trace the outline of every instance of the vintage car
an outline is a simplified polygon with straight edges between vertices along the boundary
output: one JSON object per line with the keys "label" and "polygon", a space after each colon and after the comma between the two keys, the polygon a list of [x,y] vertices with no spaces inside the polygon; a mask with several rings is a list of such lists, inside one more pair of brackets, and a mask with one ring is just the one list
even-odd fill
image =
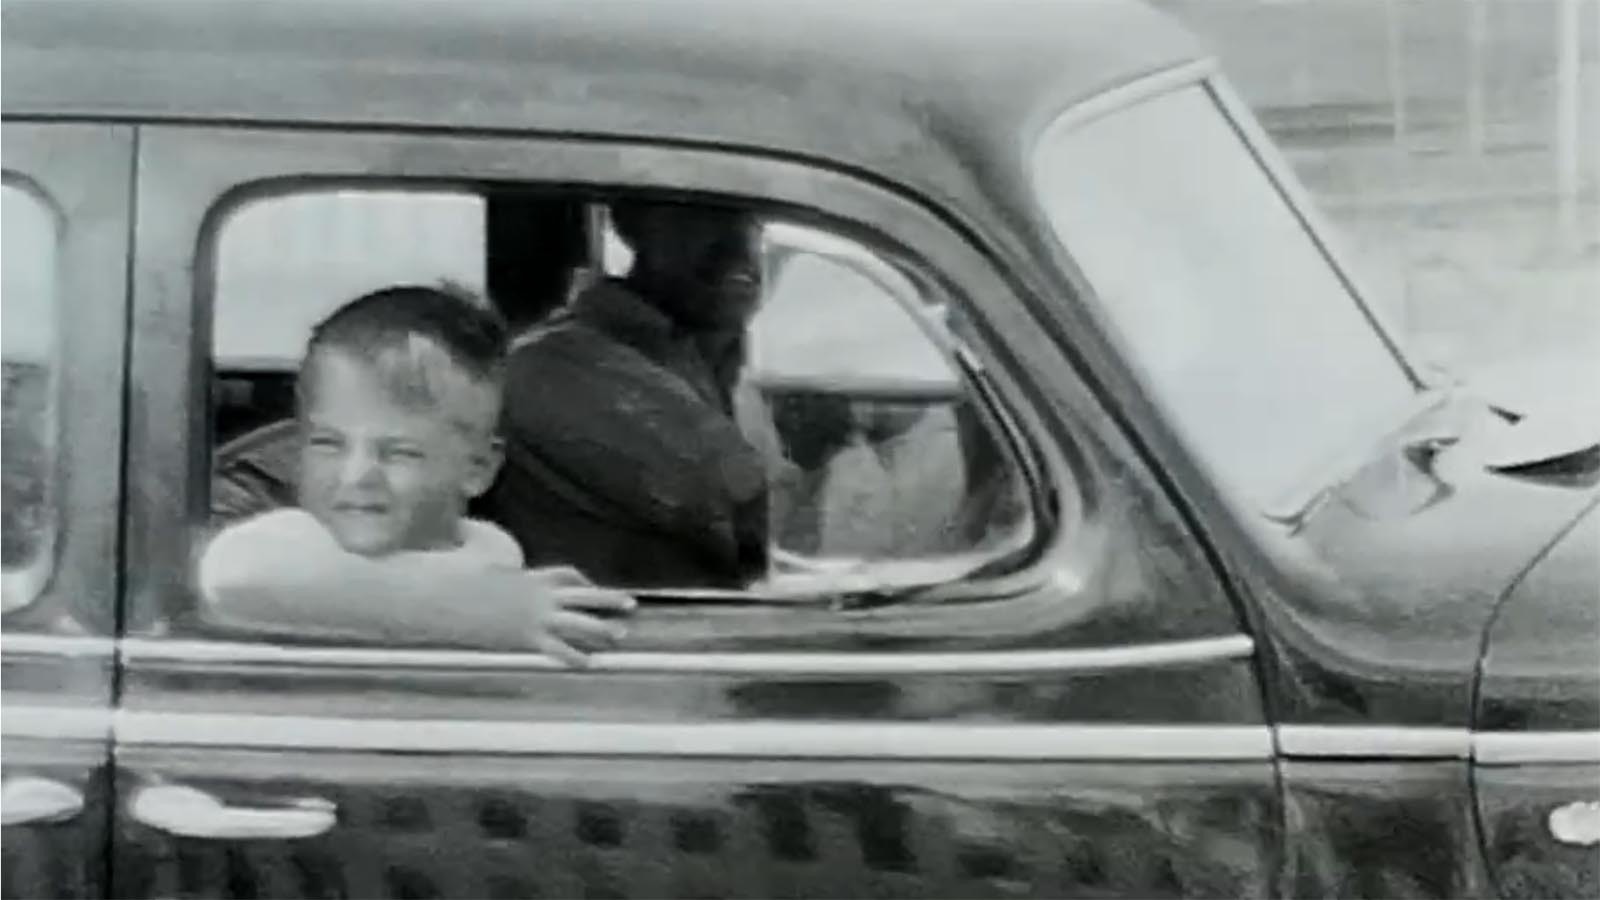
{"label": "vintage car", "polygon": [[[384,1],[7,0],[4,9],[4,895],[8,897],[1188,897],[1572,897],[1600,895],[1600,448],[1569,418],[1424,376],[1366,294],[1284,161],[1202,48],[1176,24],[1133,1],[874,3]],[[525,647],[440,644],[403,633],[332,636],[225,621],[196,593],[194,560],[208,535],[213,462],[293,416],[294,367],[309,325],[343,299],[382,284],[451,278],[542,315],[580,282],[626,266],[607,220],[610,203],[639,195],[738,204],[763,216],[770,296],[752,327],[749,386],[771,411],[765,438],[792,467],[770,575],[741,590],[644,590],[626,641],[577,670]]]}

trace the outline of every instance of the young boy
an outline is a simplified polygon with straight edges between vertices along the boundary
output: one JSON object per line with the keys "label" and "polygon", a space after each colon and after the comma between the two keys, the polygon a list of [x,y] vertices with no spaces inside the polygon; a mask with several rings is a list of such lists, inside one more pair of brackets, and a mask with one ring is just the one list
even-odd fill
{"label": "young boy", "polygon": [[453,291],[405,285],[370,293],[342,307],[312,329],[297,385],[300,446],[299,508],[275,510],[226,528],[211,541],[200,562],[200,585],[212,615],[225,623],[333,637],[360,636],[502,648],[535,647],[576,663],[583,651],[616,639],[618,628],[578,610],[627,611],[634,601],[625,595],[595,588],[570,569],[522,570],[523,556],[516,542],[495,525],[465,517],[466,504],[492,484],[502,457],[497,431],[508,342],[504,325],[487,307]]}

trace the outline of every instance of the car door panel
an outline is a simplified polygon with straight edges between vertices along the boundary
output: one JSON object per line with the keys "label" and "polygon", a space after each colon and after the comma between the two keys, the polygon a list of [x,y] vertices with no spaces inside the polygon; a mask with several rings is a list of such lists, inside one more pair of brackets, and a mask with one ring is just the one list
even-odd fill
{"label": "car door panel", "polygon": [[20,898],[90,898],[104,896],[107,859],[102,851],[109,846],[105,836],[110,818],[105,739],[73,740],[61,737],[16,737],[7,735],[1,748],[8,772],[0,805],[5,821],[0,851],[3,855],[3,881],[0,896]]}
{"label": "car door panel", "polygon": [[[195,612],[186,536],[206,475],[197,407],[209,311],[191,308],[210,261],[194,259],[219,198],[300,177],[528,180],[729,192],[894,224],[944,265],[963,265],[968,295],[996,300],[1009,292],[988,261],[922,210],[875,188],[801,165],[633,144],[590,152],[578,141],[147,128],[140,141],[140,259],[136,266],[134,367],[152,420],[131,431],[129,452],[151,484],[132,494],[127,528],[138,537],[116,733],[119,799],[113,888],[122,896],[1263,896],[1271,891],[1281,839],[1271,740],[1252,655],[1225,590],[1147,476],[1118,471],[1068,550],[1054,545],[1055,577],[998,583],[987,601],[850,609],[844,596],[768,609],[651,597],[621,650],[575,672],[537,655],[309,643],[220,633]],[[1012,350],[1040,380],[1071,382],[1065,357],[1022,326],[1019,306],[995,302],[992,323],[1022,336]],[[1031,427],[1058,410],[1026,407]]]}
{"label": "car door panel", "polygon": [[1272,863],[1258,853],[1276,829],[1275,800],[1261,782],[1262,762],[1171,763],[1019,762],[1007,766],[943,761],[646,758],[614,759],[560,755],[528,760],[499,755],[254,752],[138,746],[124,760],[139,775],[123,787],[125,804],[152,785],[183,784],[236,806],[279,807],[310,799],[337,807],[338,824],[324,835],[291,840],[207,840],[175,835],[125,815],[117,835],[133,863],[118,866],[117,896],[276,897],[559,896],[897,896],[1265,896]]}
{"label": "car door panel", "polygon": [[[1131,670],[857,677],[796,674],[685,674],[660,657],[614,653],[584,672],[548,671],[536,656],[411,651],[403,668],[366,649],[293,650],[129,639],[127,698],[117,720],[121,798],[116,892],[121,896],[509,896],[761,896],[1260,896],[1268,893],[1278,829],[1269,731],[1240,704],[1226,712],[1214,698],[1210,717],[1131,726],[1106,713],[1074,717],[1072,695],[1059,686],[1080,679],[1137,707],[1150,673]],[[190,832],[142,819],[139,797],[172,786],[201,791],[225,807],[269,811],[329,803],[338,818],[325,834],[279,840],[205,838],[197,811]],[[1248,658],[1225,643],[1223,657],[1174,668],[1199,684],[1250,679]],[[806,670],[804,654],[724,655],[722,665]]]}
{"label": "car door panel", "polygon": [[[54,292],[31,315],[50,316],[41,397],[46,412],[39,449],[49,472],[38,492],[46,524],[39,551],[25,572],[7,568],[4,636],[0,643],[5,698],[0,713],[0,809],[4,812],[3,897],[97,897],[103,894],[110,802],[110,713],[115,679],[113,637],[117,594],[117,506],[120,490],[122,400],[133,130],[122,126],[7,120],[3,131],[6,190],[19,189],[53,220],[53,255],[45,266]],[[12,503],[18,479],[40,477],[24,469],[14,438],[28,433],[7,402],[6,503]],[[17,232],[7,212],[6,265],[27,266],[20,256],[48,251]],[[22,335],[46,323],[15,319],[9,302],[5,329]],[[22,388],[7,357],[6,400]],[[8,558],[15,521],[7,515]],[[36,364],[32,359],[18,359],[23,369]]]}
{"label": "car door panel", "polygon": [[1391,760],[1385,762],[1288,760],[1282,767],[1286,793],[1286,829],[1296,837],[1288,843],[1287,894],[1294,897],[1438,898],[1486,896],[1490,890],[1477,844],[1477,830],[1465,760]]}

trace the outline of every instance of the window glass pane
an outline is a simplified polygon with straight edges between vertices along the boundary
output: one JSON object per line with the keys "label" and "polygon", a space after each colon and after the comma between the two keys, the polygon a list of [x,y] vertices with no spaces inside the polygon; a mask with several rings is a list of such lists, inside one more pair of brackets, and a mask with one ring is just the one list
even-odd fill
{"label": "window glass pane", "polygon": [[1046,211],[1063,245],[1084,270],[1114,331],[1132,353],[1132,362],[1183,435],[1229,487],[1263,508],[1280,501],[1353,437],[1396,422],[1414,395],[1411,382],[1329,263],[1205,89],[1196,86],[1122,109],[1086,125],[1047,134],[1035,160]]}
{"label": "window glass pane", "polygon": [[17,184],[5,183],[2,193],[4,249],[0,270],[3,275],[3,321],[0,325],[0,363],[3,369],[3,529],[0,538],[5,573],[5,609],[27,604],[39,582],[21,577],[22,572],[38,573],[48,556],[55,519],[52,496],[55,458],[53,375],[56,364],[56,303],[59,227],[55,213],[40,196]]}

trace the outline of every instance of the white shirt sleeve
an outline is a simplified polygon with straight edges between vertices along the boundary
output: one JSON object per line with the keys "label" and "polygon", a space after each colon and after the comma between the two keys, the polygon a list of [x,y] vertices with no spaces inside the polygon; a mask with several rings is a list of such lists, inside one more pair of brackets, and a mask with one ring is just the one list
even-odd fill
{"label": "white shirt sleeve", "polygon": [[459,553],[471,561],[486,567],[496,568],[522,569],[525,564],[525,558],[519,544],[506,531],[489,522],[476,519],[463,519],[462,524],[462,546],[453,552]]}
{"label": "white shirt sleeve", "polygon": [[[319,521],[301,509],[270,512],[228,528],[214,538],[201,557],[198,581],[209,611],[221,623],[301,636],[350,637],[490,645],[521,633],[520,603],[505,600],[522,575],[520,548],[506,532],[486,523],[463,521],[461,545],[447,550],[399,553],[371,558],[345,551]],[[493,576],[498,580],[474,582],[473,576]]]}
{"label": "white shirt sleeve", "polygon": [[320,560],[327,560],[330,554],[341,554],[345,552],[313,516],[299,508],[283,508],[267,512],[227,527],[211,539],[204,550],[198,568],[199,589],[206,600],[213,603],[219,601],[219,593],[256,577],[267,567],[281,565],[283,560],[294,560],[296,565],[316,566]]}

